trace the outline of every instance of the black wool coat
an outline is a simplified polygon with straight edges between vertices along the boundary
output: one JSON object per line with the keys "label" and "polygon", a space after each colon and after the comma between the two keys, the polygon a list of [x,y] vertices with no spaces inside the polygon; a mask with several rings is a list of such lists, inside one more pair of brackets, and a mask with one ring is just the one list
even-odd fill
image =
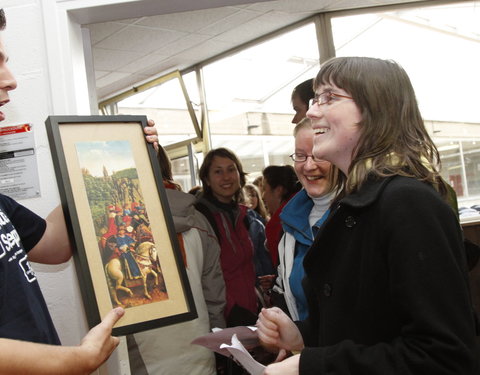
{"label": "black wool coat", "polygon": [[305,273],[304,286],[309,305],[309,319],[297,323],[306,345],[300,356],[300,375],[326,374],[337,375],[361,374],[370,375],[478,375],[475,353],[475,326],[468,287],[462,231],[454,212],[431,186],[412,178],[397,176],[366,181],[359,191],[340,200],[318,234],[304,261]]}

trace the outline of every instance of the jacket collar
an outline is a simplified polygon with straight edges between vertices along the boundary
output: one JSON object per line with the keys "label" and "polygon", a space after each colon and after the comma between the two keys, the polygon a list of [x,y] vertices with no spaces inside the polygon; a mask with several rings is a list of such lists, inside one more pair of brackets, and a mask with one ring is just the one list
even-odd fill
{"label": "jacket collar", "polygon": [[353,208],[360,208],[365,207],[371,204],[377,200],[381,193],[387,185],[390,182],[398,176],[394,176],[382,178],[370,176],[363,184],[359,190],[351,194],[340,200],[340,204],[351,206]]}
{"label": "jacket collar", "polygon": [[302,189],[293,197],[287,203],[282,210],[280,214],[280,218],[283,223],[301,223],[302,226],[308,217],[304,214],[307,212],[310,212],[313,206],[313,202],[304,189]]}
{"label": "jacket collar", "polygon": [[206,196],[205,194],[201,194],[197,199],[197,201],[207,207],[208,210],[213,214],[221,214],[226,215],[232,219],[235,223],[240,219],[243,220],[243,218],[246,214],[247,210],[246,206],[242,204],[237,204],[233,202],[229,204],[222,203],[212,196]]}

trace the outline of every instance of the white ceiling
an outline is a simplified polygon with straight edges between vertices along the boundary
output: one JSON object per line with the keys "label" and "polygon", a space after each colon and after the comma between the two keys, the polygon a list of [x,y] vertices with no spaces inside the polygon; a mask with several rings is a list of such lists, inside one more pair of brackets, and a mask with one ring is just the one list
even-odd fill
{"label": "white ceiling", "polygon": [[[253,2],[248,0],[206,0],[194,2],[177,0],[176,2],[163,0],[154,4],[150,1],[140,2],[146,7],[125,8],[122,19],[109,18],[108,8],[97,9],[80,20],[90,31],[97,95],[99,101],[131,88],[136,85],[177,69],[184,69],[269,33],[283,28],[321,12],[414,2],[419,0],[283,0]],[[109,21],[97,23],[89,23],[99,19]],[[204,9],[210,4],[215,8]],[[132,15],[132,18],[125,19],[125,15]],[[164,8],[159,8],[161,2]]]}

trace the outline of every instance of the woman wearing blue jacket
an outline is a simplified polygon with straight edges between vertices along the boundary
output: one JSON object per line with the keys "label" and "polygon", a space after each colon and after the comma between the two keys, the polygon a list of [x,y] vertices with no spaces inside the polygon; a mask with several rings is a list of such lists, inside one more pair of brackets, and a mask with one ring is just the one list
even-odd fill
{"label": "woman wearing blue jacket", "polygon": [[303,266],[303,260],[308,248],[312,245],[315,235],[328,213],[328,209],[334,196],[330,188],[330,179],[336,175],[331,164],[327,161],[319,160],[312,155],[313,143],[313,131],[310,119],[305,118],[296,125],[293,133],[295,140],[295,152],[290,156],[294,162],[294,168],[298,178],[303,187],[285,206],[280,215],[284,233],[278,246],[279,256],[278,276],[273,290],[278,293],[283,294],[290,315],[293,320],[306,319],[308,315],[307,303],[302,286],[302,280],[305,274]]}

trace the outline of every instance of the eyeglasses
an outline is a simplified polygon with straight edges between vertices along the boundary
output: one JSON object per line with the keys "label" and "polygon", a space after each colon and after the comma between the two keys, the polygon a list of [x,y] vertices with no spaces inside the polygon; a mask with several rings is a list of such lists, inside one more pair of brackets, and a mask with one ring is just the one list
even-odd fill
{"label": "eyeglasses", "polygon": [[334,93],[330,91],[326,91],[319,94],[315,94],[314,98],[310,99],[309,104],[310,107],[316,104],[321,105],[330,103],[334,98],[340,98],[353,99],[352,97],[344,95]]}
{"label": "eyeglasses", "polygon": [[316,158],[314,155],[307,155],[299,153],[294,153],[288,156],[295,162],[306,162],[309,156],[314,162],[323,162],[324,160]]}

